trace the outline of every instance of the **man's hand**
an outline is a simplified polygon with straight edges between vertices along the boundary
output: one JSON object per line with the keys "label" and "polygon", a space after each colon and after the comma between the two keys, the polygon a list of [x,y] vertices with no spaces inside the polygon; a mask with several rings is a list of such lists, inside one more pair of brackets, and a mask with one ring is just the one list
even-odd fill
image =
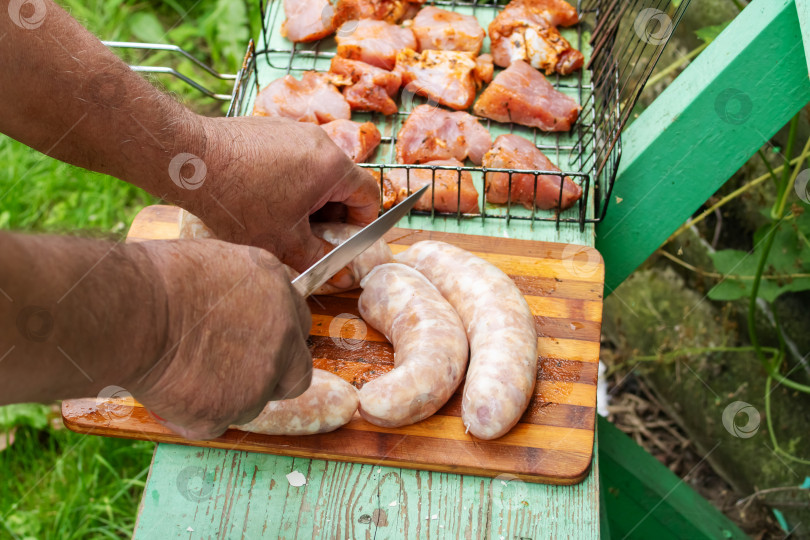
{"label": "man's hand", "polygon": [[17,24],[9,17],[0,17],[0,36],[5,35],[0,74],[0,131],[30,146],[66,162],[117,177],[141,187],[156,196],[185,208],[204,220],[221,239],[266,248],[301,272],[328,250],[309,233],[308,217],[329,202],[343,205],[347,221],[363,226],[373,220],[379,210],[379,189],[371,175],[355,165],[317,126],[264,118],[205,118],[194,114],[140,77],[51,0],[43,0],[44,17],[35,28]]}
{"label": "man's hand", "polygon": [[189,439],[206,439],[218,436],[231,424],[248,422],[256,417],[268,401],[297,397],[307,389],[311,380],[312,361],[306,342],[311,323],[309,311],[303,298],[292,288],[286,267],[266,251],[212,240],[190,240],[179,242],[149,242],[142,244],[154,264],[166,290],[169,324],[167,346],[159,358],[148,359],[129,385],[122,385],[155,414],[166,421],[167,427]]}
{"label": "man's hand", "polygon": [[269,401],[299,396],[310,384],[312,361],[305,341],[312,322],[304,299],[292,288],[287,268],[265,250],[212,240],[159,241],[116,245],[100,240],[0,232],[0,327],[0,405],[95,396],[110,386],[123,388],[164,420],[170,428],[189,438],[211,438],[223,432],[229,424],[251,421]]}
{"label": "man's hand", "polygon": [[371,174],[354,164],[348,156],[334,144],[320,127],[314,125],[264,117],[242,117],[236,118],[202,119],[205,136],[205,176],[200,187],[178,195],[177,203],[202,219],[220,239],[265,248],[298,271],[303,271],[323,256],[332,247],[312,235],[309,224],[310,216],[319,211],[330,211],[330,219],[343,218],[350,223],[364,226],[374,220],[379,212],[380,200],[379,187]]}
{"label": "man's hand", "polygon": [[[0,352],[0,404],[97,395],[106,385],[122,385],[188,437],[211,437],[229,424],[251,420],[270,398],[292,397],[307,388],[311,366],[304,341],[309,329],[307,311],[275,259],[257,249],[212,242],[120,246],[86,240],[30,237],[0,233],[0,341],[11,348]],[[194,114],[143,80],[51,0],[43,0],[37,24],[24,24],[12,17],[0,17],[3,59],[0,63],[0,131],[57,159],[126,180],[201,217],[221,239],[266,247],[299,271],[305,269],[329,249],[309,234],[309,216],[333,203],[345,210],[345,219],[364,226],[377,215],[380,194],[372,176],[353,164],[318,127],[260,118],[206,119]]]}

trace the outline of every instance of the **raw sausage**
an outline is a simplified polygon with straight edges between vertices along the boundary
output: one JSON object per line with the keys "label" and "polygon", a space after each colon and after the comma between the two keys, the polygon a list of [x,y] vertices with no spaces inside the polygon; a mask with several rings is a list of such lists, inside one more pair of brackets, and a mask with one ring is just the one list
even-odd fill
{"label": "raw sausage", "polygon": [[[331,294],[359,287],[362,278],[378,265],[393,261],[393,254],[384,239],[380,239],[374,244],[359,255],[347,266],[351,279],[351,284],[344,287],[339,288],[330,282],[319,288],[314,294]],[[361,229],[361,227],[343,223],[311,223],[311,229],[313,234],[333,246],[337,246],[348,239]]]}
{"label": "raw sausage", "polygon": [[357,390],[350,384],[331,372],[313,368],[311,385],[302,395],[292,399],[268,402],[257,418],[245,424],[230,426],[238,430],[274,435],[306,435],[333,431],[349,422],[357,409],[359,402]]}
{"label": "raw sausage", "polygon": [[425,275],[457,311],[466,329],[470,344],[471,356],[462,401],[462,419],[468,431],[478,438],[490,440],[502,436],[517,423],[528,404],[533,391],[537,370],[537,337],[534,318],[524,297],[509,277],[493,265],[460,248],[439,241],[421,241],[394,257],[397,261],[413,267]]}
{"label": "raw sausage", "polygon": [[371,423],[385,427],[397,427],[415,423],[435,413],[452,395],[462,380],[468,356],[468,344],[463,325],[456,312],[435,287],[419,272],[402,264],[384,264],[373,269],[361,282],[363,291],[359,298],[359,311],[366,322],[386,335],[393,345],[395,369],[365,384],[359,392],[361,416]]}

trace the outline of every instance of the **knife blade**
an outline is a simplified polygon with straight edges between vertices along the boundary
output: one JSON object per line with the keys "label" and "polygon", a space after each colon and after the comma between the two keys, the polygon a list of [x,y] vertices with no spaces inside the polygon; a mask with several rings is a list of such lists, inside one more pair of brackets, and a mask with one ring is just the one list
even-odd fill
{"label": "knife blade", "polygon": [[431,185],[426,184],[364,228],[336,247],[312,266],[292,281],[294,288],[305,298],[310,295],[350,262],[373,244],[397,223],[402,217],[408,213]]}

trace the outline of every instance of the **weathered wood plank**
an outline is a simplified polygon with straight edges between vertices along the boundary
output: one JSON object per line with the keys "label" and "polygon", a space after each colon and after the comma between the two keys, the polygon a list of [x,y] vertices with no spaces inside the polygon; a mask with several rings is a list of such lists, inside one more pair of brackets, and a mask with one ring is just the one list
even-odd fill
{"label": "weathered wood plank", "polygon": [[746,161],[752,154],[810,100],[810,83],[794,0],[754,0],[639,117],[623,134],[623,154],[611,204],[604,221],[599,224],[596,245],[606,261],[606,291],[611,292]]}
{"label": "weathered wood plank", "polygon": [[[563,488],[522,482],[506,476],[494,479],[375,466],[333,462],[223,450],[159,445],[153,461],[153,471],[143,497],[143,508],[135,532],[135,538],[328,538],[332,539],[475,538],[596,538],[598,534],[598,493],[591,477],[580,485]],[[285,475],[296,469],[308,479],[307,486],[290,487]]]}

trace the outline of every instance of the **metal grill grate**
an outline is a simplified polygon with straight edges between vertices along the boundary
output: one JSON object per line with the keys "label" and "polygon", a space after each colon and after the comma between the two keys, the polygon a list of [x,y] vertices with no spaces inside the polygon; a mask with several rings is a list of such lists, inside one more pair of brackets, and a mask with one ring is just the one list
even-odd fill
{"label": "metal grill grate", "polygon": [[[414,107],[428,100],[404,92],[396,114],[387,117],[377,113],[353,113],[352,120],[374,122],[383,136],[374,163],[360,165],[380,172],[380,181],[387,170],[405,169],[408,180],[413,169],[430,169],[434,183],[437,170],[456,170],[460,198],[461,171],[469,171],[480,194],[480,213],[470,214],[439,212],[432,203],[430,212],[412,211],[429,217],[461,221],[471,219],[525,220],[530,222],[579,223],[580,227],[603,220],[609,203],[621,153],[621,132],[657,60],[689,1],[655,0],[580,0],[577,6],[581,21],[578,25],[560,30],[563,36],[585,55],[586,67],[570,76],[555,75],[546,78],[556,89],[575,98],[582,107],[578,121],[568,133],[549,133],[511,123],[503,124],[484,118],[478,118],[494,137],[503,133],[515,133],[532,141],[561,171],[527,171],[478,167],[449,167],[395,164],[396,134]],[[285,17],[282,0],[272,0],[265,6],[262,1],[263,31],[256,48],[251,44],[237,79],[229,115],[249,115],[259,89],[282,75],[289,74],[299,77],[305,70],[327,71],[336,47],[334,38],[326,38],[312,43],[296,44],[281,38],[279,28]],[[583,195],[574,207],[563,212],[526,208],[509,200],[505,205],[488,204],[486,198],[487,171],[508,173],[510,190],[514,174],[567,176],[582,187]],[[474,2],[455,0],[434,0],[426,3],[451,10],[474,15],[485,29],[506,2]]]}

